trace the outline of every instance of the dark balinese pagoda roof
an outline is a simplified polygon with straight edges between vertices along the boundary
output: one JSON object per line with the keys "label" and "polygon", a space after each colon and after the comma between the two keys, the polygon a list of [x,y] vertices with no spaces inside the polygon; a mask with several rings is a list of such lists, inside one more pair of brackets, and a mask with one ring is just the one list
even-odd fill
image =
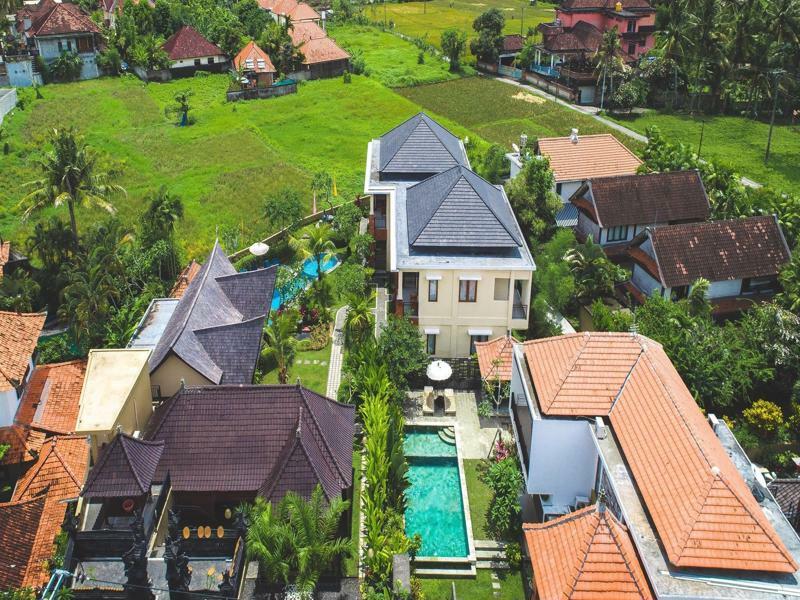
{"label": "dark balinese pagoda roof", "polygon": [[300,386],[223,385],[184,388],[162,405],[153,416],[147,439],[164,443],[165,447],[154,478],[156,482],[165,480],[168,473],[172,490],[180,492],[222,492],[259,493],[268,499],[281,499],[289,489],[305,496],[319,483],[330,500],[352,485],[352,442],[355,425],[355,408],[326,398]]}
{"label": "dark balinese pagoda roof", "polygon": [[264,320],[271,306],[276,271],[276,267],[238,273],[220,247],[216,242],[209,258],[191,282],[179,302],[150,358],[150,372],[155,371],[172,353],[214,384],[238,383],[251,383],[258,356]]}
{"label": "dark balinese pagoda roof", "polygon": [[97,463],[92,469],[82,492],[83,497],[92,498],[137,497],[149,492],[157,466],[164,450],[164,441],[154,442],[144,441],[121,433],[105,448]]}

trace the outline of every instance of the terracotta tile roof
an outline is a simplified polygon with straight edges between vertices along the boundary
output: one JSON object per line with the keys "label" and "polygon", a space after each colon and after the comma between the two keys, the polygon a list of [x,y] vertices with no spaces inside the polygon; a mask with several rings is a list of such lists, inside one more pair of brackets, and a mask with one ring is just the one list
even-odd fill
{"label": "terracotta tile roof", "polygon": [[504,35],[503,39],[502,52],[507,53],[519,52],[524,47],[525,39],[522,35],[515,34]]}
{"label": "terracotta tile roof", "polygon": [[573,143],[569,137],[549,138],[540,138],[537,142],[539,153],[548,157],[557,182],[584,180],[596,177],[635,174],[642,163],[635,155],[611,134],[580,135],[578,143]]}
{"label": "terracotta tile roof", "polygon": [[275,14],[283,16],[289,15],[291,11],[295,9],[298,3],[297,0],[278,0],[272,5],[271,11]]}
{"label": "terracotta tile roof", "polygon": [[6,263],[9,261],[11,248],[11,244],[8,240],[4,242],[0,241],[0,279],[3,275],[3,269]]}
{"label": "terracotta tile roof", "polygon": [[[26,575],[22,585],[36,587],[44,585],[49,580],[49,573],[45,568],[47,559],[52,556],[54,540],[60,531],[66,509],[64,500],[77,498],[85,478],[89,460],[89,447],[86,438],[78,436],[57,436],[47,441],[38,460],[17,484],[11,499],[11,503],[44,498],[44,506],[28,554]],[[24,542],[28,543],[31,537],[26,537]],[[8,505],[0,505],[0,511]]]}
{"label": "terracotta tile roof", "polygon": [[754,216],[754,217],[658,227],[649,231],[660,274],[658,278],[667,288],[690,284],[700,277],[713,281],[719,281],[776,275],[790,259],[791,255],[779,224],[774,216]]}
{"label": "terracotta tile roof", "polygon": [[309,65],[342,60],[349,60],[350,54],[338,46],[334,41],[327,37],[307,40],[300,45],[300,50],[304,55],[303,65]]}
{"label": "terracotta tile roof", "polygon": [[41,2],[33,12],[32,25],[28,32],[32,36],[38,36],[59,35],[81,33],[90,33],[99,34],[100,30],[93,20],[75,4],[64,2],[59,3],[49,2]]}
{"label": "terracotta tile roof", "polygon": [[19,424],[29,426],[52,433],[72,433],[75,429],[78,415],[80,396],[86,370],[87,360],[75,360],[67,362],[42,365],[36,367],[27,385],[19,406],[16,419]]}
{"label": "terracotta tile roof", "polygon": [[35,460],[40,451],[46,437],[44,432],[33,430],[25,426],[15,424],[10,426],[0,428],[0,444],[9,446],[0,463],[0,465],[14,465]]}
{"label": "terracotta tile roof", "polygon": [[191,282],[200,271],[202,265],[193,259],[183,270],[178,277],[170,293],[170,297],[175,298],[181,298]]}
{"label": "terracotta tile roof", "polygon": [[292,22],[313,21],[317,21],[321,19],[321,16],[309,5],[303,2],[299,2],[289,12],[288,14]]}
{"label": "terracotta tile roof", "polygon": [[289,489],[304,493],[320,483],[330,499],[352,485],[352,441],[355,425],[354,407],[335,402],[299,386],[229,386],[186,387],[160,407],[151,419],[147,440],[166,442],[154,480],[160,483],[169,472],[172,489],[176,491],[260,492],[268,498],[279,498]]}
{"label": "terracotta tile roof", "polygon": [[709,216],[710,208],[703,184],[697,170],[636,175],[627,175],[589,179],[588,197],[594,209],[598,225],[604,228],[627,225],[698,221],[705,221]]}
{"label": "terracotta tile roof", "polygon": [[584,21],[580,21],[572,27],[564,28],[561,32],[550,35],[545,35],[543,39],[543,45],[548,51],[555,52],[578,52],[593,53],[597,51],[602,41],[603,33],[596,26]]}
{"label": "terracotta tile roof", "polygon": [[545,415],[607,416],[669,560],[676,567],[735,569],[789,573],[796,571],[798,566],[772,527],[741,476],[702,414],[688,389],[659,344],[645,337],[624,333],[587,333],[525,342],[525,353],[541,410]]}
{"label": "terracotta tile roof", "polygon": [[510,381],[512,373],[512,365],[513,347],[515,342],[511,336],[502,336],[486,342],[476,342],[475,344],[481,376],[484,380],[489,379],[498,378],[502,381]]}
{"label": "terracotta tile roof", "polygon": [[[238,71],[242,70],[259,73],[276,73],[276,70],[268,54],[251,40],[237,55],[233,61],[234,68]],[[179,298],[183,293],[190,282],[189,275],[193,268],[194,272],[191,276],[192,279],[200,269],[200,265],[196,261],[192,261],[181,274],[176,282],[170,295],[174,298]],[[182,287],[176,295],[179,284]]]}
{"label": "terracotta tile roof", "polygon": [[24,379],[34,352],[40,334],[45,322],[46,314],[42,313],[17,313],[0,311],[0,391],[9,390],[20,385]]}
{"label": "terracotta tile roof", "polygon": [[289,30],[289,34],[294,45],[297,46],[301,45],[309,40],[320,39],[327,37],[326,33],[320,26],[313,22],[294,22]]}
{"label": "terracotta tile roof", "polygon": [[28,583],[28,570],[35,572],[32,559],[38,531],[42,522],[46,498],[42,496],[36,498],[15,502],[4,503],[0,504],[0,558],[0,589],[4,590],[20,588]]}
{"label": "terracotta tile roof", "polygon": [[166,41],[162,47],[172,61],[211,56],[224,56],[224,52],[217,46],[209,41],[191,26],[184,25]]}
{"label": "terracotta tile roof", "polygon": [[118,434],[104,450],[97,463],[90,472],[81,495],[88,498],[137,497],[149,492],[160,459],[164,449],[164,442],[147,442],[125,434]]}
{"label": "terracotta tile roof", "polygon": [[534,584],[539,598],[551,600],[648,600],[653,597],[628,531],[609,510],[601,509],[596,504],[546,523],[522,525],[532,565]]}

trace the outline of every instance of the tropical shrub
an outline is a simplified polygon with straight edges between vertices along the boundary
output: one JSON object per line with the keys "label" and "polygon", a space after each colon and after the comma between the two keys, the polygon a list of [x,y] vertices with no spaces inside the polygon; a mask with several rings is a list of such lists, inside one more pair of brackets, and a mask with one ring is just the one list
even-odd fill
{"label": "tropical shrub", "polygon": [[774,435],[784,424],[783,412],[779,406],[773,402],[762,399],[758,399],[752,403],[750,407],[743,410],[742,415],[746,423],[758,433],[761,437],[768,437]]}
{"label": "tropical shrub", "polygon": [[512,455],[492,463],[483,475],[485,483],[492,489],[493,495],[487,512],[487,526],[491,534],[498,538],[510,538],[519,527],[520,507],[519,496],[521,492],[523,483],[522,475],[516,459]]}

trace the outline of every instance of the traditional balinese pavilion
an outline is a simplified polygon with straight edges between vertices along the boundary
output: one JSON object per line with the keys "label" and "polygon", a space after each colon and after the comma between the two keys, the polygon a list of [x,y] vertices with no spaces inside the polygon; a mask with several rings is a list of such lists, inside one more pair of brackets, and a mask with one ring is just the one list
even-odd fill
{"label": "traditional balinese pavilion", "polygon": [[75,549],[72,568],[80,567],[87,578],[72,585],[77,598],[96,598],[103,589],[106,598],[124,598],[125,587],[140,586],[236,597],[245,564],[245,527],[236,509],[244,502],[251,502],[258,496],[277,503],[290,490],[308,498],[316,486],[321,486],[326,498],[352,498],[353,475],[352,443],[355,427],[355,407],[341,404],[298,386],[221,385],[183,388],[158,408],[143,439],[121,434],[107,446],[90,474],[82,494],[85,506],[72,530]]}

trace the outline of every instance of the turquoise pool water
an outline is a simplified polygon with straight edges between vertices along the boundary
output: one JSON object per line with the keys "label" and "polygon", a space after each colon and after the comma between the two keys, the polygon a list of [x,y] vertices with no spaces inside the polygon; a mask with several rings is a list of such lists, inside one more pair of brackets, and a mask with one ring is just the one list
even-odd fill
{"label": "turquoise pool water", "polygon": [[469,556],[469,549],[459,469],[455,445],[442,441],[438,435],[439,427],[407,428],[404,446],[409,464],[408,478],[411,485],[406,493],[407,499],[405,531],[410,536],[419,533],[422,538],[422,546],[418,554],[422,557],[438,557],[461,558]]}
{"label": "turquoise pool water", "polygon": [[[309,258],[304,261],[301,276],[296,279],[291,287],[283,295],[276,289],[273,294],[271,310],[277,310],[292,300],[304,290],[318,275],[318,267],[317,262],[314,258]],[[322,262],[322,270],[323,274],[333,270],[340,262],[337,257],[332,257]],[[268,262],[264,266],[271,266],[275,262]]]}

